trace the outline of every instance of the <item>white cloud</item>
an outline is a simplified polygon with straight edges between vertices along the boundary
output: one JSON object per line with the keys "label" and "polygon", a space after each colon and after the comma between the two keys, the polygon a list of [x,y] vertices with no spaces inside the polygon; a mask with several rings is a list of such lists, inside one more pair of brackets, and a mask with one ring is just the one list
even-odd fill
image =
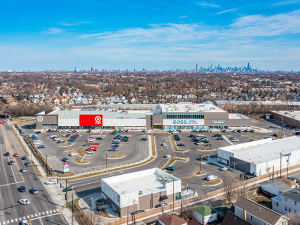
{"label": "white cloud", "polygon": [[285,0],[287,1],[282,1],[275,3],[271,4],[274,6],[280,6],[292,4],[295,4],[299,2],[298,0]]}
{"label": "white cloud", "polygon": [[58,34],[64,31],[64,29],[61,29],[57,27],[52,27],[50,28],[45,29],[47,30],[42,31],[42,33],[49,34]]}
{"label": "white cloud", "polygon": [[178,18],[186,18],[188,16],[183,15],[185,16],[181,16]]}
{"label": "white cloud", "polygon": [[60,25],[63,26],[78,26],[84,24],[89,24],[93,22],[87,21],[81,21],[79,22],[70,23],[66,22],[61,22]]}
{"label": "white cloud", "polygon": [[210,3],[202,2],[197,2],[197,5],[201,6],[205,8],[210,7],[214,8],[218,8],[221,6],[219,5]]}
{"label": "white cloud", "polygon": [[225,13],[236,11],[236,10],[240,8],[233,8],[231,9],[230,9],[218,12],[213,15],[219,15]]}

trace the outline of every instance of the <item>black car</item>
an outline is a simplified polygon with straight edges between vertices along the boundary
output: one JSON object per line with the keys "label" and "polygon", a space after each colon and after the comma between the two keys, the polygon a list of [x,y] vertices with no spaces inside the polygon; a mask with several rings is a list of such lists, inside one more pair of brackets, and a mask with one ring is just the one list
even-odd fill
{"label": "black car", "polygon": [[147,138],[142,138],[141,141],[147,141]]}
{"label": "black car", "polygon": [[192,134],[190,134],[191,139],[192,138],[196,138],[196,135]]}
{"label": "black car", "polygon": [[220,134],[216,134],[212,137],[222,137],[222,135]]}
{"label": "black car", "polygon": [[32,162],[28,161],[23,165],[28,166],[32,165],[31,164],[31,163]]}
{"label": "black car", "polygon": [[209,140],[205,139],[201,140],[203,143],[209,143]]}
{"label": "black car", "polygon": [[177,144],[177,146],[184,146],[186,145],[182,143],[178,143],[180,144]]}
{"label": "black car", "polygon": [[128,142],[128,139],[122,139],[122,142]]}
{"label": "black car", "polygon": [[278,134],[274,133],[273,135],[274,137],[278,137]]}
{"label": "black car", "polygon": [[116,132],[112,132],[109,134],[116,134]]}
{"label": "black car", "polygon": [[20,185],[20,192],[26,192],[26,188],[23,184],[21,187]]}
{"label": "black car", "polygon": [[10,154],[11,153],[7,152],[6,151],[5,156],[10,156]]}
{"label": "black car", "polygon": [[103,138],[101,137],[97,137],[96,140],[103,140]]}
{"label": "black car", "polygon": [[64,157],[63,160],[64,162],[68,162],[69,161],[67,157]]}
{"label": "black car", "polygon": [[38,132],[34,132],[37,134],[41,134],[41,131],[36,131]]}
{"label": "black car", "polygon": [[193,140],[192,138],[193,142],[201,141],[197,138],[193,138]]}
{"label": "black car", "polygon": [[178,138],[174,138],[175,141],[180,141],[182,139]]}
{"label": "black car", "polygon": [[24,156],[20,159],[25,160],[28,158],[25,156]]}

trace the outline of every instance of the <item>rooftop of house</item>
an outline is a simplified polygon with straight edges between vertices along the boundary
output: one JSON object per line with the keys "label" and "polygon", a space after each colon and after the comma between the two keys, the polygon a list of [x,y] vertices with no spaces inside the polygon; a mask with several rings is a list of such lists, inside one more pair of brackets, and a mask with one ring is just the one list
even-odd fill
{"label": "rooftop of house", "polygon": [[299,185],[297,183],[291,180],[284,178],[280,178],[282,179],[278,179],[280,180],[286,184],[290,186],[292,186]]}
{"label": "rooftop of house", "polygon": [[300,191],[292,189],[292,190],[287,191],[281,194],[281,196],[284,196],[298,202],[300,202]]}
{"label": "rooftop of house", "polygon": [[251,223],[236,215],[230,211],[228,211],[226,215],[221,224],[222,225],[251,225]]}
{"label": "rooftop of house", "polygon": [[272,181],[262,185],[262,186],[265,185],[269,185],[273,186],[276,190],[280,192],[284,192],[290,190],[291,190],[291,186],[287,184],[280,180],[274,180],[276,181]]}
{"label": "rooftop of house", "polygon": [[195,207],[192,209],[203,216],[207,216],[212,214],[217,213],[217,211],[206,205],[202,205]]}
{"label": "rooftop of house", "polygon": [[233,207],[237,207],[243,210],[245,210],[250,214],[272,225],[275,225],[277,222],[282,216],[281,214],[274,211],[254,201],[247,199],[243,197],[240,197],[236,202]]}
{"label": "rooftop of house", "polygon": [[160,221],[164,224],[167,225],[178,225],[187,224],[187,221],[186,221],[177,215],[175,214],[171,214],[163,217],[160,217],[159,220]]}

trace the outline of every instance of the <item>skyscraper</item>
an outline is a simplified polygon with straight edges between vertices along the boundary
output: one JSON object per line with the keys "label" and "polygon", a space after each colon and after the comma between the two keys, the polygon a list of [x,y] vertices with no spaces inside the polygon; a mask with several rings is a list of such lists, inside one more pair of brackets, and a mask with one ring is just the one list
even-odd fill
{"label": "skyscraper", "polygon": [[198,71],[198,64],[196,64],[196,71]]}
{"label": "skyscraper", "polygon": [[251,69],[250,68],[249,62],[248,61],[247,70]]}

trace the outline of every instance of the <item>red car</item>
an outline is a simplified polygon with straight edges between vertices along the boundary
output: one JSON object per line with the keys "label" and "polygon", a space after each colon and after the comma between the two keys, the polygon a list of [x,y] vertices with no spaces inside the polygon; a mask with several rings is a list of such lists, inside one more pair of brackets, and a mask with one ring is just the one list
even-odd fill
{"label": "red car", "polygon": [[97,149],[97,147],[96,146],[92,146],[88,148],[87,151],[96,151]]}
{"label": "red car", "polygon": [[3,122],[2,120],[0,123],[2,124]]}
{"label": "red car", "polygon": [[71,131],[74,133],[76,133],[76,130]]}

